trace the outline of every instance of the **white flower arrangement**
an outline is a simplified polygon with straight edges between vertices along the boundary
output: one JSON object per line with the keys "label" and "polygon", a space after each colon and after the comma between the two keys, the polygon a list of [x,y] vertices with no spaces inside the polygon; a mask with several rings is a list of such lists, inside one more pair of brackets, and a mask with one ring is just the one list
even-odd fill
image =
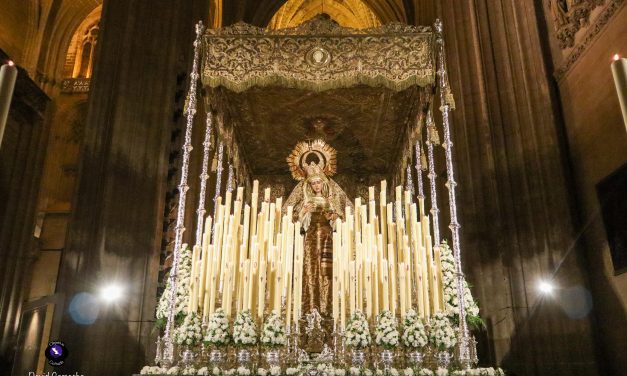
{"label": "white flower arrangement", "polygon": [[394,369],[393,367],[388,370],[389,375],[394,376],[399,376],[399,372],[395,367]]}
{"label": "white flower arrangement", "polygon": [[262,333],[260,339],[260,343],[265,346],[270,347],[277,347],[285,345],[286,341],[285,327],[282,320],[280,316],[277,312],[273,311],[266,319],[265,324],[264,322]]}
{"label": "white flower arrangement", "polygon": [[334,376],[346,376],[346,370],[342,368],[338,368],[333,371]]}
{"label": "white flower arrangement", "polygon": [[[281,368],[278,366],[272,366],[267,370],[263,368],[257,368],[256,375],[259,376],[269,376],[267,375],[274,376],[279,376],[281,373]],[[294,373],[298,372],[298,369],[294,369],[297,371]]]}
{"label": "white flower arrangement", "polygon": [[434,372],[433,371],[429,369],[423,368],[418,373],[419,376],[433,376],[434,374]]}
{"label": "white flower arrangement", "polygon": [[360,373],[360,368],[356,367],[350,367],[349,370],[349,374],[352,376],[359,376],[361,372]]}
{"label": "white flower arrangement", "polygon": [[449,314],[445,311],[440,311],[433,316],[430,321],[430,328],[428,336],[429,342],[441,351],[446,351],[451,349],[457,344],[457,337],[455,329],[453,328],[452,321]]}
{"label": "white flower arrangement", "polygon": [[[457,288],[456,270],[454,256],[452,251],[446,242],[442,242],[440,246],[440,252],[442,271],[443,293],[443,297],[445,304],[445,311],[448,311],[450,316],[458,321],[459,304]],[[471,325],[476,326],[481,322],[479,315],[479,308],[472,296],[470,289],[466,280],[463,281],[464,289],[464,303],[467,316],[467,320]]]}
{"label": "white flower arrangement", "polygon": [[222,372],[217,366],[213,367],[212,371],[212,375],[217,376],[218,376],[223,373]]}
{"label": "white flower arrangement", "polygon": [[358,349],[362,349],[370,345],[371,341],[371,337],[365,315],[359,310],[354,313],[349,322],[345,331],[345,335],[346,345],[350,347]]}
{"label": "white flower arrangement", "polygon": [[327,364],[321,363],[322,364],[318,364],[315,368],[318,372],[318,374],[325,374],[330,376],[334,376],[336,371],[332,365],[331,364]]}
{"label": "white flower arrangement", "polygon": [[204,367],[199,368],[197,372],[197,375],[202,376],[208,376],[210,375],[208,367],[204,366]]}
{"label": "white flower arrangement", "polygon": [[453,371],[450,375],[457,376],[505,376],[505,372],[499,368],[476,368],[470,369]]}
{"label": "white flower arrangement", "polygon": [[[182,321],[184,315],[187,313],[189,300],[189,287],[191,279],[192,253],[187,244],[183,244],[180,252],[177,269],[175,305],[174,314],[177,322]],[[165,326],[169,314],[170,304],[170,300],[173,292],[168,275],[165,289],[162,294],[159,300],[156,311],[156,325],[161,328]]]}
{"label": "white flower arrangement", "polygon": [[[406,313],[403,325],[404,330],[401,338],[404,346],[413,349],[420,349],[427,345],[428,341],[426,330],[420,318],[415,310],[409,309]],[[410,374],[405,376],[411,376]]]}
{"label": "white flower arrangement", "polygon": [[241,366],[239,367],[238,367],[236,371],[237,375],[242,376],[247,376],[251,375],[251,370],[245,367]]}
{"label": "white flower arrangement", "polygon": [[369,369],[364,369],[363,371],[363,375],[366,376],[373,376],[373,371]]}
{"label": "white flower arrangement", "polygon": [[174,366],[170,368],[166,371],[167,376],[168,375],[178,375],[180,372],[181,371],[179,367],[178,366]]}
{"label": "white flower arrangement", "polygon": [[413,369],[408,367],[403,370],[403,376],[412,376],[414,375],[414,371]]}
{"label": "white flower arrangement", "polygon": [[201,320],[198,314],[193,312],[185,316],[182,324],[176,328],[175,333],[175,342],[180,345],[184,345],[193,346],[198,344],[202,339],[202,331]]}
{"label": "white flower arrangement", "polygon": [[220,308],[210,315],[206,331],[203,341],[207,344],[219,347],[227,345],[230,341],[229,326],[229,322],[222,308]]}
{"label": "white flower arrangement", "polygon": [[299,370],[297,370],[299,369],[294,367],[290,367],[286,369],[286,375],[288,376],[292,376],[297,374]]}
{"label": "white flower arrangement", "polygon": [[435,375],[438,376],[448,376],[449,374],[449,372],[447,368],[439,368],[435,371]]}
{"label": "white flower arrangement", "polygon": [[144,366],[140,372],[140,375],[157,375],[164,374],[168,371],[166,370],[168,369],[157,366]]}
{"label": "white flower arrangement", "polygon": [[184,375],[197,375],[197,370],[193,367],[188,367],[184,369],[183,370],[181,374]]}
{"label": "white flower arrangement", "polygon": [[257,344],[256,326],[253,320],[249,311],[243,311],[238,314],[234,323],[233,328],[233,341],[235,345],[242,346],[252,346]]}
{"label": "white flower arrangement", "polygon": [[380,313],[377,318],[377,324],[375,330],[375,343],[380,346],[386,349],[391,349],[398,345],[399,341],[399,333],[397,327],[396,319],[391,312],[386,310]]}

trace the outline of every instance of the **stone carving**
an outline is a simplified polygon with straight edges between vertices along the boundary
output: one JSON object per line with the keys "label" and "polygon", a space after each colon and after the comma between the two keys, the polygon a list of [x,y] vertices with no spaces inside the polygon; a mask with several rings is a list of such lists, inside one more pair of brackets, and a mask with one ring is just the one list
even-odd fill
{"label": "stone carving", "polygon": [[[558,81],[562,79],[582,54],[596,38],[600,32],[614,16],[623,4],[625,0],[612,0],[595,20],[593,25],[591,26],[581,42],[576,46],[567,58],[565,63],[555,71],[554,75]],[[596,2],[598,3],[603,2],[601,0]]]}
{"label": "stone carving", "polygon": [[[561,49],[574,47],[575,41],[575,34],[581,29],[588,26],[590,22],[590,14],[597,6],[601,6],[605,4],[606,0],[548,0],[548,7],[550,11],[553,25]],[[621,0],[613,0],[614,3],[623,1]]]}

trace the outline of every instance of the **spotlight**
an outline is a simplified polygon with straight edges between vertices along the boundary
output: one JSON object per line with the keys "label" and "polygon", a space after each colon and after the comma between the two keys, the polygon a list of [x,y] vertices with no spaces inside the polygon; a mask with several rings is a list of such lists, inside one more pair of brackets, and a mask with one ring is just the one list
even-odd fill
{"label": "spotlight", "polygon": [[108,303],[118,300],[122,297],[123,293],[123,288],[116,284],[110,284],[103,287],[100,291],[100,298]]}
{"label": "spotlight", "polygon": [[540,281],[538,284],[538,289],[542,294],[549,295],[554,291],[555,287],[553,283],[548,281]]}

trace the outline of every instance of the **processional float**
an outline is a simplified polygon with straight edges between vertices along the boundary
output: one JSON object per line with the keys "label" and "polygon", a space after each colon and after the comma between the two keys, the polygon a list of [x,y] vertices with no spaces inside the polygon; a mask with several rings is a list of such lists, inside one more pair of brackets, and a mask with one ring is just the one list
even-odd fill
{"label": "processional float", "polygon": [[[265,30],[241,23],[218,30],[205,30],[201,22],[196,27],[193,62],[187,104],[172,265],[165,290],[158,304],[157,319],[164,324],[163,336],[158,339],[156,366],[143,368],[142,373],[271,375],[304,373],[369,375],[379,371],[394,375],[400,365],[406,376],[453,369],[461,375],[477,363],[475,342],[468,329],[468,317],[479,318],[462,271],[450,118],[454,103],[448,81],[441,21],[436,21],[434,28],[392,24],[368,30],[345,29],[322,16],[293,29]],[[277,197],[272,203],[269,187],[260,198],[259,182],[250,180],[232,128],[223,121],[208,94],[194,244],[190,249],[183,241],[194,120],[198,107],[198,80],[209,91],[222,87],[238,93],[254,86],[276,85],[318,91],[359,85],[382,86],[396,91],[414,87],[419,92],[417,121],[404,129],[403,148],[394,173],[389,201],[387,181],[382,181],[377,195],[375,187],[369,187],[367,197],[355,199],[334,222],[333,240],[332,319],[330,339],[319,354],[307,354],[303,349],[302,336],[315,337],[323,320],[317,312],[302,312],[303,238],[299,221],[293,222],[293,208]],[[444,151],[450,222],[450,246],[441,240],[435,152]],[[215,187],[212,214],[205,215],[210,153],[214,152]],[[222,190],[225,159],[229,159],[226,189]],[[309,141],[303,148],[325,147],[323,141]],[[438,104],[442,123],[437,126],[433,109]],[[477,372],[502,372],[491,369],[473,369]],[[250,196],[244,193],[244,186],[252,187]],[[425,193],[424,174],[429,182]]]}

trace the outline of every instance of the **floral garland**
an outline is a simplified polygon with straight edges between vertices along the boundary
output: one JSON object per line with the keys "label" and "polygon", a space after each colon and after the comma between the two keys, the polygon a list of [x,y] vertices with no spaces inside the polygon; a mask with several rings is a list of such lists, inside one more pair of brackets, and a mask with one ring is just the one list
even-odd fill
{"label": "floral garland", "polygon": [[198,344],[203,339],[202,332],[202,326],[201,320],[199,316],[196,312],[191,312],[190,314],[186,315],[184,319],[182,324],[175,329],[175,342],[180,345],[184,345],[193,346]]}
{"label": "floral garland", "polygon": [[365,316],[361,311],[357,310],[352,316],[347,326],[345,333],[346,345],[350,347],[358,349],[362,349],[368,346],[371,342],[371,338],[367,322]]}
{"label": "floral garland", "polygon": [[457,341],[456,331],[453,327],[453,324],[449,314],[443,310],[433,315],[430,321],[430,328],[428,336],[429,342],[441,351],[447,351],[451,349],[456,345]]}
{"label": "floral garland", "polygon": [[377,318],[377,323],[375,331],[375,343],[380,346],[386,349],[391,349],[398,345],[399,341],[399,334],[397,327],[396,319],[391,312],[386,310],[380,313]]}
{"label": "floral garland", "polygon": [[404,346],[413,349],[420,349],[427,345],[428,341],[427,333],[423,324],[420,318],[415,310],[409,309],[406,313],[403,326],[404,330],[401,338]]}
{"label": "floral garland", "polygon": [[231,338],[229,332],[229,322],[222,308],[220,308],[210,315],[209,320],[207,326],[207,330],[203,340],[205,344],[219,347],[227,345],[230,341]]}
{"label": "floral garland", "polygon": [[264,322],[262,333],[260,339],[261,344],[270,347],[276,347],[285,345],[286,342],[285,327],[281,318],[279,314],[274,311],[266,318],[265,324]]}
{"label": "floral garland", "polygon": [[[452,251],[446,242],[442,242],[440,246],[440,252],[442,272],[443,292],[443,296],[445,304],[445,311],[449,312],[449,315],[455,322],[459,322],[459,315],[456,272],[454,256]],[[468,324],[474,327],[479,327],[483,325],[483,322],[479,316],[479,307],[473,298],[467,281],[464,278],[464,300]]]}
{"label": "floral garland", "polygon": [[[189,296],[189,287],[191,279],[192,253],[187,244],[182,245],[179,263],[177,267],[177,278],[175,304],[175,315],[176,323],[181,323],[188,310]],[[166,287],[159,300],[156,311],[156,321],[155,325],[159,328],[164,328],[169,314],[170,300],[173,292],[168,277]]]}
{"label": "floral garland", "polygon": [[256,345],[257,341],[256,326],[251,316],[250,311],[239,312],[234,323],[233,328],[233,341],[235,345],[242,346],[249,346]]}

